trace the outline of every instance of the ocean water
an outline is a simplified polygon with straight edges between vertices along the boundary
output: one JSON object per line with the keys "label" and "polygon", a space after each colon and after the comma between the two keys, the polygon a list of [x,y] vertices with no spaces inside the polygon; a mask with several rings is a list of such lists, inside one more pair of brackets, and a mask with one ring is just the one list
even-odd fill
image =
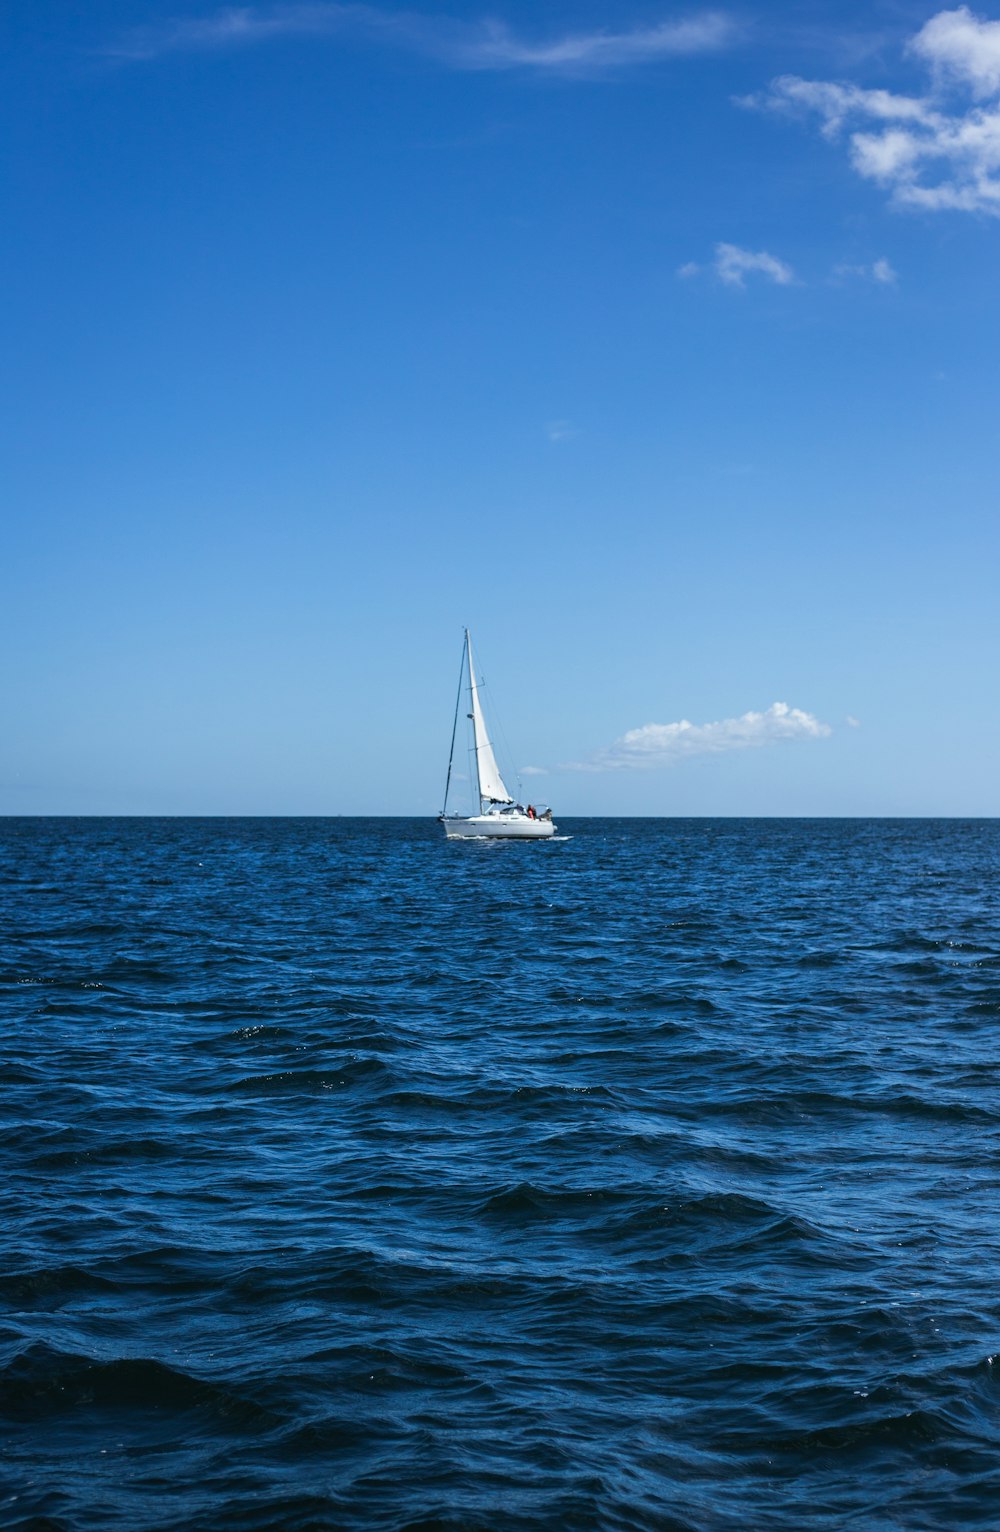
{"label": "ocean water", "polygon": [[0,1526],[41,1532],[259,1532],[281,1529],[532,1530],[943,1528],[1000,1526],[1000,823],[992,821],[596,820],[562,823],[571,840],[536,845],[447,844],[435,823],[415,820],[9,820],[1,821],[0,1263]]}

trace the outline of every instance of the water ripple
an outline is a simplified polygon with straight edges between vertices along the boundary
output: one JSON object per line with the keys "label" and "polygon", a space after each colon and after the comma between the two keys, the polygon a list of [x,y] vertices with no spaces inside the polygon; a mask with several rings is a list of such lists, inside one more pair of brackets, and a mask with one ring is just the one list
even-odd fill
{"label": "water ripple", "polygon": [[996,1231],[1000,1102],[994,1023],[1000,1011],[1000,827],[989,821],[583,821],[559,844],[483,848],[445,843],[436,825],[413,821],[7,820],[0,825],[0,966],[4,1264],[0,1270],[0,1410],[6,1442],[0,1524],[30,1532],[343,1532],[718,1532],[995,1527],[1000,1481],[1000,1236]]}

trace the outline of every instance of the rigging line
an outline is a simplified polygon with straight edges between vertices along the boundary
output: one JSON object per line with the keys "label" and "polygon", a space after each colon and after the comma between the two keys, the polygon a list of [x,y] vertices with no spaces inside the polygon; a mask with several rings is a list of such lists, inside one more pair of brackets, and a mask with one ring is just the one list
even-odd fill
{"label": "rigging line", "polygon": [[459,684],[454,716],[445,793],[444,800],[443,815],[447,812],[448,797],[452,772],[453,759],[459,708],[461,700],[462,684],[464,672],[465,656],[465,640],[463,643],[462,658],[460,664],[460,671]]}

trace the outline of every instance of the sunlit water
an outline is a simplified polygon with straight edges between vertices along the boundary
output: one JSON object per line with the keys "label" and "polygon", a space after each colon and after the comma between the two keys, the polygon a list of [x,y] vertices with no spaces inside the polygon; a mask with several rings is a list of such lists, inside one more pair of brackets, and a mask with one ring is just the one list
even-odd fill
{"label": "sunlit water", "polygon": [[2,952],[2,1415],[5,1441],[0,1525],[38,1532],[293,1529],[630,1529],[995,1528],[1000,1520],[1000,824],[982,821],[559,821],[570,841],[514,845],[448,843],[432,821],[338,820],[0,820]]}

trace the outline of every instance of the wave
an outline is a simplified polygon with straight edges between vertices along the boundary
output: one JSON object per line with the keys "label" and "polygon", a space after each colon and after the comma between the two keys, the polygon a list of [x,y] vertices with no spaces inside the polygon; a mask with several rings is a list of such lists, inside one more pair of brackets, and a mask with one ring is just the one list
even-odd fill
{"label": "wave", "polygon": [[79,1412],[108,1411],[144,1411],[156,1414],[198,1414],[202,1430],[213,1420],[224,1430],[272,1429],[276,1422],[274,1414],[235,1390],[148,1357],[120,1357],[105,1359],[65,1352],[45,1343],[35,1343],[20,1351],[0,1371],[0,1415],[13,1423],[38,1425],[47,1420]]}

